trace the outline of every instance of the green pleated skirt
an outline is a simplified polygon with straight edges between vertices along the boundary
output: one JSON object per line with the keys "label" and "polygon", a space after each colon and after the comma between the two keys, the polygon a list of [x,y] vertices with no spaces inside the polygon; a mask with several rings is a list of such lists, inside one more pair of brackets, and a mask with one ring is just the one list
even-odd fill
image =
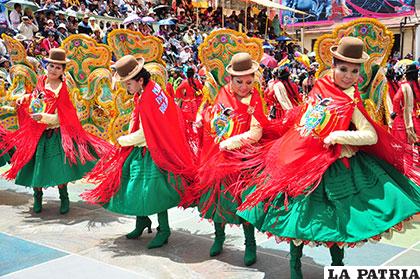
{"label": "green pleated skirt", "polygon": [[293,239],[323,243],[328,242],[334,242],[355,243],[368,240],[385,232],[410,217],[420,212],[420,187],[399,172],[392,166],[381,160],[365,153],[359,152],[349,160],[350,168],[346,167],[341,160],[336,161],[325,173],[321,182],[314,192],[307,196],[300,196],[296,198],[289,198],[288,210],[284,207],[284,195],[279,195],[265,213],[263,203],[253,208],[236,213],[241,217],[253,224],[261,231],[274,235],[282,239]]}
{"label": "green pleated skirt", "polygon": [[139,216],[147,216],[167,210],[178,205],[180,201],[180,194],[183,190],[182,182],[180,178],[175,178],[175,176],[159,168],[154,162],[148,150],[144,148],[135,147],[126,160],[123,166],[120,190],[110,199],[109,203],[105,204],[104,208],[113,212],[121,214]]}
{"label": "green pleated skirt", "polygon": [[41,187],[46,188],[78,180],[81,178],[94,167],[96,161],[90,161],[83,164],[78,160],[76,164],[70,164],[66,158],[62,145],[61,134],[59,129],[45,130],[38,143],[35,153],[32,158],[18,173],[15,182],[16,184],[31,187]]}
{"label": "green pleated skirt", "polygon": [[[1,167],[9,163],[11,158],[10,154],[9,153],[5,153],[4,155],[0,157],[0,167]],[[0,155],[2,153],[1,149],[0,151]]]}

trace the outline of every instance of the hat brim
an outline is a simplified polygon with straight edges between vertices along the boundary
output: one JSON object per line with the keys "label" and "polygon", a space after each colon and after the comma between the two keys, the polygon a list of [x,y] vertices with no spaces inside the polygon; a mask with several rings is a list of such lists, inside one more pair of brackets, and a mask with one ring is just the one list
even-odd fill
{"label": "hat brim", "polygon": [[138,64],[127,76],[123,77],[121,77],[116,71],[115,76],[115,80],[121,82],[129,80],[133,78],[141,71],[144,66],[145,61],[144,58],[141,57],[136,59],[138,63]]}
{"label": "hat brim", "polygon": [[44,58],[44,60],[50,63],[59,64],[66,64],[70,62],[70,60],[66,58],[65,61],[59,60],[55,60],[47,58]]}
{"label": "hat brim", "polygon": [[253,61],[252,62],[252,66],[250,69],[243,71],[237,71],[233,70],[232,65],[233,64],[229,64],[226,68],[226,70],[230,75],[235,76],[242,76],[249,75],[254,73],[259,70],[259,65],[257,62]]}
{"label": "hat brim", "polygon": [[403,73],[407,74],[408,73],[417,72],[418,74],[419,70],[420,69],[409,69],[411,70],[407,70]]}
{"label": "hat brim", "polygon": [[331,52],[333,57],[338,59],[342,61],[357,64],[361,64],[367,61],[370,57],[367,53],[363,51],[362,57],[357,59],[358,58],[352,58],[344,56],[337,52],[338,46],[332,46],[330,49]]}

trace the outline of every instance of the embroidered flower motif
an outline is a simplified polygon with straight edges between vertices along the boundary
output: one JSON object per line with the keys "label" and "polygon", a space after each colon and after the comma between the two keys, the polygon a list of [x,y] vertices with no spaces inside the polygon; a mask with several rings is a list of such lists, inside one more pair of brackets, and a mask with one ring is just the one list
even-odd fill
{"label": "embroidered flower motif", "polygon": [[220,41],[223,43],[227,43],[228,40],[226,36],[221,36]]}
{"label": "embroidered flower motif", "polygon": [[79,47],[81,44],[80,40],[76,40],[75,42],[74,40],[74,45],[75,47]]}
{"label": "embroidered flower motif", "polygon": [[369,31],[369,27],[366,25],[362,25],[360,28],[360,33],[363,35],[367,35],[367,34]]}

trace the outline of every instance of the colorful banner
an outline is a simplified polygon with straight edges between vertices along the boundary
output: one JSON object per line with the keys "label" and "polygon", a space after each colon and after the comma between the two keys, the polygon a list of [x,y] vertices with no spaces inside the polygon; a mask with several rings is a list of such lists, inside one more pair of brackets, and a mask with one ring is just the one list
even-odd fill
{"label": "colorful banner", "polygon": [[332,24],[337,21],[345,21],[361,17],[381,18],[407,16],[413,15],[415,11],[415,0],[280,0],[282,5],[308,13],[309,14],[304,16],[287,11],[281,11],[282,21],[284,25],[288,25],[301,26],[306,23],[313,25],[327,25]]}

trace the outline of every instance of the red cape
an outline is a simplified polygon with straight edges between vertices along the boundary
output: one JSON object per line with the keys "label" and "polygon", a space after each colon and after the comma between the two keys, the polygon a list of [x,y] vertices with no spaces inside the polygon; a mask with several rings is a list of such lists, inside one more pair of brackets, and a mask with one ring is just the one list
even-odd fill
{"label": "red cape", "polygon": [[[45,96],[44,100],[46,104],[46,113],[53,113],[57,110],[60,126],[62,140],[62,144],[66,157],[70,164],[77,163],[77,158],[83,164],[87,161],[96,160],[96,154],[100,157],[108,153],[111,149],[111,145],[104,141],[90,134],[84,130],[80,123],[75,109],[69,97],[66,82],[62,81],[62,86],[58,96],[45,88],[46,75],[39,78],[35,91],[30,94],[33,98],[42,91]],[[30,161],[35,153],[39,140],[48,125],[36,122],[30,116],[28,101],[17,108],[18,119],[20,128],[17,131],[7,134],[1,148],[5,152],[14,147],[16,148],[11,160],[11,169],[4,174],[6,179],[14,179],[19,171]],[[95,153],[92,152],[92,147]]]}
{"label": "red cape", "polygon": [[[153,160],[160,168],[176,175],[180,175],[189,181],[194,179],[194,165],[195,159],[189,147],[185,133],[184,121],[180,111],[172,98],[167,96],[157,83],[149,81],[141,96],[135,95],[134,121],[131,133],[139,129],[139,117],[140,117],[146,140],[147,146]],[[108,202],[113,195],[119,190],[123,165],[134,147],[118,147],[109,157],[102,159],[87,177],[89,181],[99,185],[93,190],[83,193],[82,197],[89,202],[102,204]]]}
{"label": "red cape", "polygon": [[[242,191],[248,187],[256,185],[257,190],[247,197],[246,202],[240,207],[241,211],[246,208],[255,206],[260,202],[266,202],[266,206],[281,193],[285,194],[287,204],[287,196],[295,197],[304,194],[308,194],[315,190],[329,166],[337,160],[341,152],[341,145],[335,145],[329,148],[324,146],[323,140],[330,132],[338,130],[348,130],[352,114],[355,107],[359,109],[375,129],[378,136],[378,142],[374,145],[360,147],[360,149],[387,161],[418,184],[420,181],[418,165],[413,163],[413,153],[412,148],[389,134],[386,129],[373,121],[364,108],[359,94],[356,90],[354,101],[349,97],[333,83],[329,76],[318,80],[310,94],[313,101],[319,96],[318,103],[328,104],[327,98],[331,98],[332,102],[327,107],[328,113],[332,120],[319,124],[322,129],[316,128],[305,134],[307,126],[303,126],[301,122],[305,112],[309,112],[307,103],[300,107],[301,112],[297,116],[290,127],[280,138],[268,142],[262,146],[254,149],[250,154],[232,153],[236,160],[231,160],[231,164],[236,161],[240,168],[250,170],[243,174],[241,180],[234,185],[236,191]],[[292,122],[288,118],[288,123]]]}

